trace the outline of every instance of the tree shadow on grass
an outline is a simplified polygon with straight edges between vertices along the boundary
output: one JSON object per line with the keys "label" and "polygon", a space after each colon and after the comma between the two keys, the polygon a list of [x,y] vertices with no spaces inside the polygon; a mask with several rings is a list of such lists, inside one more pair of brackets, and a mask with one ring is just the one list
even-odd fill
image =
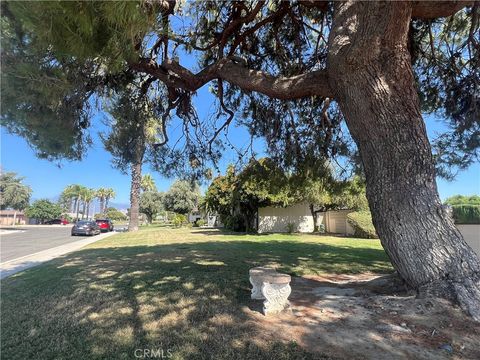
{"label": "tree shadow on grass", "polygon": [[146,349],[173,355],[172,359],[296,359],[323,358],[317,354],[310,354],[293,343],[282,343],[256,331],[255,323],[246,310],[251,304],[247,271],[253,266],[272,265],[293,275],[306,273],[357,272],[369,271],[383,273],[391,270],[388,259],[382,249],[339,247],[321,244],[274,240],[258,242],[240,240],[233,242],[222,241],[181,243],[153,246],[138,246],[81,250],[11,277],[2,282],[2,355],[10,359],[40,358],[105,359],[131,359]]}

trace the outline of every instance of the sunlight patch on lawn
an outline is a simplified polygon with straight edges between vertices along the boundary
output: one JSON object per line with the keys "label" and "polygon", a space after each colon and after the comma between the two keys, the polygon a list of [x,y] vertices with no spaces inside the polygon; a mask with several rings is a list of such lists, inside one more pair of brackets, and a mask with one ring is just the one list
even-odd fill
{"label": "sunlight patch on lawn", "polygon": [[195,260],[197,261],[192,261],[193,263],[198,265],[213,266],[223,266],[227,265],[225,263],[221,261],[209,260]]}
{"label": "sunlight patch on lawn", "polygon": [[151,226],[136,233],[123,233],[106,238],[64,257],[28,270],[2,281],[2,358],[71,358],[73,353],[78,359],[101,358],[117,359],[132,358],[136,348],[155,348],[160,346],[173,349],[174,359],[198,358],[198,354],[206,354],[213,359],[250,358],[275,359],[308,359],[308,354],[298,347],[279,343],[272,339],[255,341],[260,337],[253,330],[244,311],[250,298],[248,272],[251,267],[269,265],[292,275],[320,274],[325,273],[392,272],[392,267],[378,240],[368,240],[311,235],[250,235],[226,233],[208,229],[168,229]]}
{"label": "sunlight patch on lawn", "polygon": [[171,282],[178,282],[182,279],[180,277],[176,276],[166,276],[161,279],[163,280],[159,280],[153,283],[153,285],[158,285],[167,284]]}

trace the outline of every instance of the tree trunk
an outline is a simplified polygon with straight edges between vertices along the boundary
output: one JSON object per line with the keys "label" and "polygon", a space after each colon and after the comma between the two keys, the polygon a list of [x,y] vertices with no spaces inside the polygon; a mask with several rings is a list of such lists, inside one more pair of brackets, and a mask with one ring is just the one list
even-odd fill
{"label": "tree trunk", "polygon": [[13,222],[13,226],[17,225],[16,224],[17,211],[15,209],[14,211]]}
{"label": "tree trunk", "polygon": [[128,229],[130,231],[137,231],[139,227],[139,199],[140,195],[141,175],[141,171],[142,163],[138,162],[132,165],[131,174],[131,180],[130,203],[130,217]]}
{"label": "tree trunk", "polygon": [[102,197],[100,200],[100,213],[103,214],[105,213],[105,201]]}
{"label": "tree trunk", "polygon": [[424,123],[420,111],[410,57],[407,48],[407,36],[411,13],[410,4],[405,2],[384,3],[373,1],[336,3],[333,28],[330,35],[328,65],[330,84],[346,119],[349,130],[359,149],[367,181],[367,196],[375,227],[385,250],[401,277],[422,295],[436,295],[456,301],[468,313],[480,321],[480,260],[466,243],[441,204],[436,186],[434,162]]}
{"label": "tree trunk", "polygon": [[80,220],[79,219],[79,212],[80,202],[80,198],[79,196],[76,200],[76,221]]}
{"label": "tree trunk", "polygon": [[84,201],[82,205],[82,220],[83,220],[85,215],[86,209],[86,202]]}
{"label": "tree trunk", "polygon": [[90,202],[88,202],[86,206],[86,217],[88,221],[90,206]]}
{"label": "tree trunk", "polygon": [[318,228],[317,219],[318,212],[314,210],[314,204],[309,204],[309,208],[313,219],[314,225],[313,233],[318,232]]}

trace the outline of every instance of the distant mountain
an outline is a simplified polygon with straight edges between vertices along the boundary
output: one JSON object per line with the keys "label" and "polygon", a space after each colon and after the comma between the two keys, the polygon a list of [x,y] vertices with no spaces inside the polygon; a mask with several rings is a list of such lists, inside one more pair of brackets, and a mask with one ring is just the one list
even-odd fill
{"label": "distant mountain", "polygon": [[119,210],[126,210],[130,208],[130,204],[128,203],[123,203],[111,202],[110,200],[109,205],[109,207],[113,207],[118,209]]}

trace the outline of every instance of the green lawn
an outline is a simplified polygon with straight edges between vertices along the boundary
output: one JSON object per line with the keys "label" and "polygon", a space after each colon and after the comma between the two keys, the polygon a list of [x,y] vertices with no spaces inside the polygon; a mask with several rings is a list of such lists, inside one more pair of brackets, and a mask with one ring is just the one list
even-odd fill
{"label": "green lawn", "polygon": [[162,349],[165,356],[172,354],[171,359],[301,359],[313,357],[295,345],[272,342],[256,343],[252,326],[242,308],[250,304],[249,295],[248,268],[259,265],[275,265],[282,271],[295,275],[328,273],[391,272],[392,268],[378,240],[368,240],[307,235],[239,235],[199,229],[173,229],[151,225],[134,234],[126,233],[113,236],[93,244],[79,251],[18,274],[2,281],[1,290],[1,354],[4,359],[92,359],[135,359],[135,349]]}

